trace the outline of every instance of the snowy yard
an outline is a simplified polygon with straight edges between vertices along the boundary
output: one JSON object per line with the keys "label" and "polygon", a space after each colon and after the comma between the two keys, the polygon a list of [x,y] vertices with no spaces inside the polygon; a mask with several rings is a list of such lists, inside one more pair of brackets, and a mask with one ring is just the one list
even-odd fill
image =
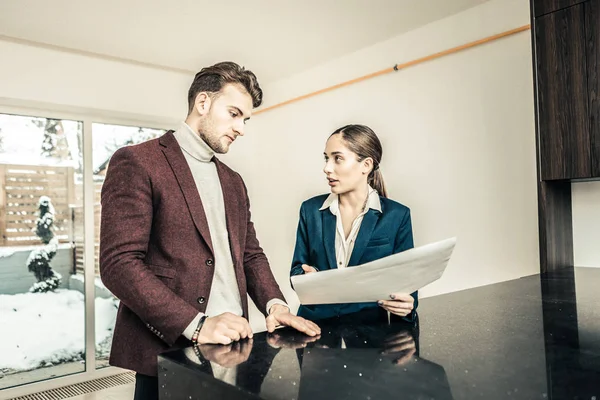
{"label": "snowy yard", "polygon": [[[70,361],[83,360],[85,350],[85,340],[84,295],[76,290],[59,289],[55,292],[41,293],[27,293],[11,295],[0,295],[0,355],[0,371],[4,373],[23,371]],[[97,357],[106,357],[109,351],[118,304],[113,299],[95,298],[96,321],[95,334]]]}
{"label": "snowy yard", "polygon": [[[13,378],[20,372],[66,363],[76,364],[85,358],[85,305],[83,291],[83,270],[92,269],[98,274],[98,262],[84,267],[81,249],[84,238],[84,221],[82,204],[83,122],[78,121],[4,114],[0,113],[0,189],[0,194],[5,200],[0,217],[4,222],[0,227],[0,294],[0,339],[0,376],[12,374]],[[86,154],[92,158],[94,179],[88,184],[94,185],[96,194],[103,180],[103,171],[114,151],[123,146],[142,142],[163,134],[164,130],[139,127],[92,123],[92,154]],[[95,320],[96,359],[104,361],[109,354],[118,303],[96,277]],[[51,289],[45,293],[30,293],[31,287]],[[96,232],[91,239],[97,244],[99,240]],[[93,213],[100,212],[99,206],[95,206]]]}

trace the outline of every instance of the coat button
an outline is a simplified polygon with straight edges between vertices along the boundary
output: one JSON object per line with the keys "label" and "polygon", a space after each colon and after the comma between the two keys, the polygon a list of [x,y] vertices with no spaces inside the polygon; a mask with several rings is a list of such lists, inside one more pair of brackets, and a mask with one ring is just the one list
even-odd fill
{"label": "coat button", "polygon": [[199,297],[197,300],[197,301],[199,304],[203,304],[205,301],[206,300],[205,297]]}
{"label": "coat button", "polygon": [[212,266],[213,264],[213,260],[211,259],[207,259],[206,261],[206,265],[208,266]]}

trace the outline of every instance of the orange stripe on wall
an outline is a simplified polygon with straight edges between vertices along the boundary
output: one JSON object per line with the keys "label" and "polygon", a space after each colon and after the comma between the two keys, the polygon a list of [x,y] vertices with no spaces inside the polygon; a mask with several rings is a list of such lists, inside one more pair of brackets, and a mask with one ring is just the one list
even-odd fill
{"label": "orange stripe on wall", "polygon": [[384,69],[362,76],[322,89],[303,95],[291,99],[256,111],[255,115],[281,107],[290,104],[331,91],[379,76],[398,71],[399,70],[455,53],[503,38],[518,33],[529,30],[530,24],[481,39],[455,47],[436,53]]}

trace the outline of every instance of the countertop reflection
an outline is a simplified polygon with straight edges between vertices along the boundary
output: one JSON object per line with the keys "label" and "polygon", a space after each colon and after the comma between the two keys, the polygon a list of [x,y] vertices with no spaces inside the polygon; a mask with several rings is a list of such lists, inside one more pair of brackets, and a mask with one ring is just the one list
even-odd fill
{"label": "countertop reflection", "polygon": [[547,275],[535,275],[511,281],[420,300],[419,317],[416,323],[388,321],[378,311],[320,322],[322,333],[319,338],[310,338],[286,328],[272,334],[258,333],[253,338],[228,346],[203,346],[172,351],[159,356],[160,399],[242,398],[247,399],[380,399],[387,398],[426,399],[508,398],[523,399],[600,399],[600,325],[597,288],[600,284],[600,269],[574,268]]}

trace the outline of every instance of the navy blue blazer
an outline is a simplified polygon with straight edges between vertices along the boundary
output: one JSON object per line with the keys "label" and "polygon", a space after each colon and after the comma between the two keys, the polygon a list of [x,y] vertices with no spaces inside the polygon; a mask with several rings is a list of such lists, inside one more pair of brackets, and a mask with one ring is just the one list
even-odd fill
{"label": "navy blue blazer", "polygon": [[[409,208],[397,202],[380,196],[381,208],[382,212],[371,209],[365,214],[347,267],[359,265],[410,249],[414,247],[410,212]],[[325,194],[311,198],[301,204],[296,243],[291,269],[290,276],[303,274],[302,263],[315,267],[319,271],[337,268],[335,251],[336,217],[329,209],[319,210],[329,195]],[[317,320],[357,312],[367,308],[379,307],[376,302],[363,303],[306,305],[301,305],[298,311],[298,315],[311,320]],[[414,308],[411,314],[407,315],[404,319],[408,321],[414,321],[418,304],[418,293],[416,290],[412,295],[414,299]]]}

